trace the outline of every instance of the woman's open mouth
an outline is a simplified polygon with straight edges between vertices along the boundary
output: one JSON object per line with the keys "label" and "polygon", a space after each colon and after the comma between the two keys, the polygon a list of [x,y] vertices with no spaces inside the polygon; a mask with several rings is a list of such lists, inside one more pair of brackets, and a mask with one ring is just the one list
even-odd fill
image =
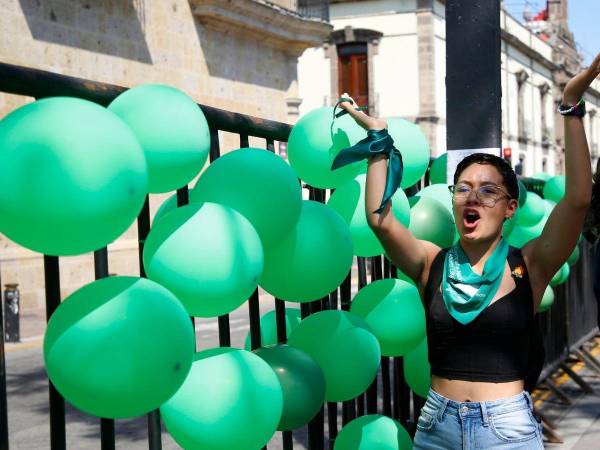
{"label": "woman's open mouth", "polygon": [[473,209],[466,209],[463,213],[463,224],[465,228],[474,229],[478,224],[480,219],[480,215],[478,211]]}

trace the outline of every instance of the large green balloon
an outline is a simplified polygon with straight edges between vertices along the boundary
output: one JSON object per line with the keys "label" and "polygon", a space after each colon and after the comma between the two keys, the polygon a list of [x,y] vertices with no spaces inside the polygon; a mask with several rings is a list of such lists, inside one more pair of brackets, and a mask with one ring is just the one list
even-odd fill
{"label": "large green balloon", "polygon": [[444,153],[432,161],[430,168],[429,178],[430,184],[447,184],[447,153]]}
{"label": "large green balloon", "polygon": [[333,121],[333,107],[322,107],[311,111],[300,118],[291,131],[288,141],[288,158],[291,165],[299,177],[307,183],[317,188],[335,188],[352,179],[367,165],[365,161],[354,163],[332,171],[331,166],[335,158],[340,151],[355,144],[360,140],[366,137],[366,132],[348,114]]}
{"label": "large green balloon", "polygon": [[455,237],[455,225],[453,216],[448,211],[441,202],[426,196],[415,196],[408,200],[411,204],[410,217],[410,224],[409,229],[417,239],[426,240],[431,242],[442,248],[448,248],[453,244]]}
{"label": "large green balloon", "polygon": [[541,230],[538,226],[526,227],[516,225],[512,230],[508,236],[504,236],[509,244],[514,247],[521,248],[527,243],[533,239],[535,239],[540,236]]}
{"label": "large green balloon", "polygon": [[281,417],[283,404],[283,396],[281,386],[275,373],[265,361],[251,352],[230,348],[214,348],[196,354],[189,374],[180,389],[160,408],[161,416],[169,432],[178,444],[187,450],[241,450],[258,449],[264,446],[275,432]]}
{"label": "large green balloon", "polygon": [[96,250],[109,244],[127,230],[139,213],[145,200],[148,180],[147,168],[143,152],[134,135],[124,122],[109,111],[91,102],[73,98],[56,97],[30,103],[12,112],[0,122],[0,165],[2,172],[0,179],[0,231],[16,243],[35,251],[51,255],[76,255]]}
{"label": "large green balloon", "polygon": [[300,349],[286,345],[276,345],[278,346],[263,347],[255,350],[255,354],[264,359],[275,372],[280,382],[283,394],[283,411],[277,429],[283,431],[296,429],[309,422],[319,410],[325,398],[325,378],[322,370],[314,359]]}
{"label": "large green balloon", "polygon": [[427,339],[425,338],[415,349],[404,356],[404,373],[405,379],[410,388],[418,395],[424,398],[426,398],[430,389],[431,379],[430,373],[431,369],[429,364],[428,357]]}
{"label": "large green balloon", "polygon": [[545,203],[540,196],[532,192],[527,192],[527,198],[524,204],[519,210],[518,218],[516,218],[518,225],[528,227],[537,224],[541,220],[545,213],[547,208]]}
{"label": "large green balloon", "polygon": [[324,297],[334,290],[345,278],[350,270],[353,258],[351,235],[348,227],[340,215],[326,205],[313,201],[303,201],[301,213],[297,225],[278,246],[265,250],[265,267],[259,283],[267,292],[276,297],[287,301],[304,302],[315,300]]}
{"label": "large green balloon", "polygon": [[[366,174],[360,174],[355,179],[348,182],[337,188],[330,198],[327,204],[341,215],[349,226],[355,255],[363,257],[375,256],[382,254],[384,250],[380,242],[368,224],[365,208],[365,192]],[[404,226],[408,227],[410,220],[410,207],[404,191],[398,189],[392,198],[392,210],[393,214]]]}
{"label": "large green balloon", "polygon": [[177,194],[174,194],[165,199],[156,212],[153,218],[153,224],[161,219],[160,218],[164,216],[177,208]]}
{"label": "large green balloon", "polygon": [[149,278],[160,283],[172,291],[182,301],[190,315],[202,317],[215,317],[232,311],[245,302],[256,288],[264,263],[262,246],[258,235],[246,218],[231,208],[213,203],[208,202],[200,204],[192,204],[181,207],[161,218],[152,228],[145,244],[143,257],[144,267]]}
{"label": "large green balloon", "polygon": [[90,414],[107,418],[123,418],[141,415],[157,408],[174,394],[184,381],[190,369],[195,346],[195,336],[187,313],[176,297],[163,287],[149,280],[131,277],[110,277],[93,282],[76,291],[63,301],[51,317],[44,339],[44,359],[49,378],[63,396],[76,407]]}
{"label": "large green balloon", "polygon": [[344,401],[355,397],[369,386],[376,376],[380,361],[381,354],[378,340],[372,333],[364,320],[349,312],[338,310],[327,310],[312,315],[304,319],[290,335],[288,344],[304,351],[317,361],[324,373],[326,381],[326,392],[325,397],[327,401]]}
{"label": "large green balloon", "polygon": [[385,356],[401,356],[414,349],[425,337],[425,314],[417,288],[413,284],[397,279],[382,279],[369,284],[361,289],[354,298],[351,304],[351,312],[364,319],[378,339],[381,347],[381,353]]}
{"label": "large green balloon", "polygon": [[436,200],[442,204],[448,211],[453,217],[452,195],[449,190],[447,184],[432,184],[427,186],[416,193],[415,196],[428,197]]}
{"label": "large green balloon", "polygon": [[201,170],[207,159],[210,148],[210,136],[208,124],[202,111],[194,101],[180,90],[166,85],[156,84],[146,84],[128,90],[118,96],[107,108],[122,118],[134,132],[144,150],[148,164],[149,176],[148,191],[152,193],[162,193],[182,187],[194,178]]}
{"label": "large green balloon", "polygon": [[568,278],[570,274],[570,269],[569,264],[565,262],[553,277],[550,282],[550,287],[555,287],[565,282]]}
{"label": "large green balloon", "polygon": [[526,201],[528,192],[527,191],[525,184],[520,180],[518,180],[519,193],[518,204],[519,208],[523,206]]}
{"label": "large green balloon", "polygon": [[418,125],[405,119],[395,118],[387,118],[389,135],[393,138],[395,147],[399,150],[402,156],[404,169],[402,178],[401,187],[406,188],[411,186],[418,182],[426,172],[430,158],[430,149],[427,140]]}
{"label": "large green balloon", "polygon": [[249,220],[257,231],[266,249],[278,244],[289,234],[296,224],[300,214],[302,198],[301,187],[293,170],[278,156],[266,150],[251,148],[246,148],[233,151],[217,159],[203,173],[190,194],[190,201],[195,202],[208,201],[225,205],[237,210]]}
{"label": "large green balloon", "polygon": [[380,415],[366,415],[353,420],[342,429],[335,440],[334,450],[411,450],[413,446],[410,435],[402,425],[396,421],[386,416]]}
{"label": "large green balloon", "polygon": [[578,260],[580,256],[580,251],[579,246],[575,246],[574,250],[573,251],[569,257],[567,261],[567,264],[570,266],[574,265]]}
{"label": "large green balloon", "polygon": [[565,193],[565,176],[559,175],[548,179],[544,185],[543,190],[543,194],[545,199],[551,200],[557,203],[564,197]]}
{"label": "large green balloon", "polygon": [[[265,314],[260,318],[261,344],[263,346],[273,345],[278,343],[277,334],[276,313],[274,309]],[[301,322],[301,314],[299,309],[295,308],[285,308],[286,339],[290,335],[292,330]],[[251,351],[251,341],[250,332],[248,333],[245,340],[245,349]]]}
{"label": "large green balloon", "polygon": [[547,286],[544,293],[538,310],[539,312],[543,312],[547,311],[551,307],[554,302],[555,298],[555,295],[553,290],[551,286]]}

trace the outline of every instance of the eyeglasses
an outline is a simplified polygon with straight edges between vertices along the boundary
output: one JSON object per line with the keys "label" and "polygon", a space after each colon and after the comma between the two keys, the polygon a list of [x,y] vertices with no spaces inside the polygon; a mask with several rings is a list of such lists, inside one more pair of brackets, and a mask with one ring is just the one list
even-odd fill
{"label": "eyeglasses", "polygon": [[482,205],[492,207],[503,198],[512,199],[510,195],[499,186],[490,184],[484,185],[475,190],[468,185],[459,183],[459,184],[448,186],[449,189],[453,196],[454,203],[458,205],[465,205],[472,191],[474,191],[477,198]]}

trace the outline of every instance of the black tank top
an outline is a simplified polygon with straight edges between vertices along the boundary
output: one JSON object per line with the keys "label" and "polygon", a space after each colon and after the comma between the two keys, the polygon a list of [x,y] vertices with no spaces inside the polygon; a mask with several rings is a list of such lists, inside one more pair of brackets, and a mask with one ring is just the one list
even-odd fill
{"label": "black tank top", "polygon": [[449,379],[492,382],[506,382],[525,379],[527,390],[531,390],[535,385],[543,364],[544,355],[539,327],[534,319],[532,292],[527,269],[519,248],[510,247],[507,259],[516,287],[506,295],[498,299],[487,307],[470,324],[462,325],[451,316],[444,305],[440,286],[442,278],[446,249],[442,250],[433,261],[425,291],[425,304],[429,359],[432,374]]}

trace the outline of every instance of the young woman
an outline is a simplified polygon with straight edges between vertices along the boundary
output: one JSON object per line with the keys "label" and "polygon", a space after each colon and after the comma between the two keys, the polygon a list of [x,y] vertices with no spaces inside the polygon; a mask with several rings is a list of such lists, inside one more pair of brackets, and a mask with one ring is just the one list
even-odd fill
{"label": "young woman", "polygon": [[[502,226],[505,220],[511,220],[518,206],[518,187],[515,173],[501,157],[474,153],[457,166],[452,188],[454,217],[460,237],[459,243],[449,249],[441,249],[432,243],[416,239],[390,212],[390,202],[378,212],[386,184],[387,160],[384,155],[370,156],[366,184],[365,205],[369,223],[394,264],[416,283],[425,307],[431,379],[431,389],[418,421],[414,449],[460,449],[475,442],[478,448],[543,449],[541,427],[532,414],[532,399],[524,389],[531,359],[536,357],[529,352],[534,335],[533,319],[549,281],[569,256],[577,243],[590,202],[592,184],[590,155],[581,118],[583,93],[600,73],[600,53],[589,68],[571,79],[564,89],[561,109],[564,113],[566,190],[564,198],[554,208],[540,237],[529,242],[521,249],[509,247],[502,237]],[[350,101],[340,104],[362,126],[370,131],[387,129],[386,121],[358,112]]]}

